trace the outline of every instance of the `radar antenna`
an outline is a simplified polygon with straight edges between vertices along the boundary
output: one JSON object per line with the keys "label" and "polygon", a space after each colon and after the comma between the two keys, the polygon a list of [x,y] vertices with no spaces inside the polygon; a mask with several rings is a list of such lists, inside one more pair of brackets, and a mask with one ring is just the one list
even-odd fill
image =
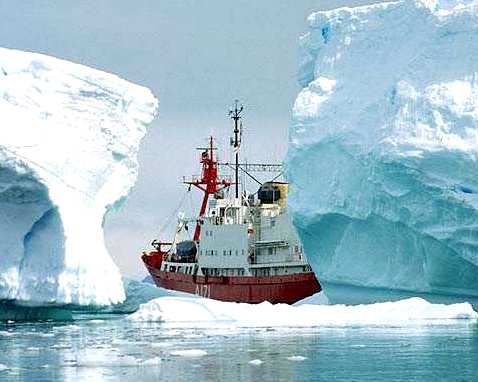
{"label": "radar antenna", "polygon": [[234,121],[234,136],[231,140],[231,145],[235,153],[235,163],[234,167],[235,173],[235,199],[239,198],[239,151],[241,142],[242,132],[242,122],[240,122],[242,115],[241,115],[244,108],[242,105],[238,108],[238,100],[235,100],[234,110],[230,110],[229,115]]}

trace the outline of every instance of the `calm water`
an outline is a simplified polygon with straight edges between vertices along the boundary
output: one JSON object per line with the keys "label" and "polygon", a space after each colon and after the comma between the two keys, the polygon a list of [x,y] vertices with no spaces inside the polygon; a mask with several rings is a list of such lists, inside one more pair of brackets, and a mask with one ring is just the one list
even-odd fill
{"label": "calm water", "polygon": [[461,323],[445,326],[369,327],[289,329],[274,329],[270,328],[244,329],[230,328],[224,324],[213,329],[179,328],[157,323],[136,323],[126,320],[124,316],[84,316],[73,323],[45,323],[0,325],[0,381],[158,381],[345,381],[478,381],[478,327],[476,323]]}

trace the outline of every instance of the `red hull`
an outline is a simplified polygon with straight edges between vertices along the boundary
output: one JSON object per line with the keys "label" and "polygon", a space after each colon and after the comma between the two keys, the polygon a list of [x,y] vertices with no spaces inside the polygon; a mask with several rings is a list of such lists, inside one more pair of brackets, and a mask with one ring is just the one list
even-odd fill
{"label": "red hull", "polygon": [[218,300],[234,302],[255,303],[266,301],[273,303],[286,303],[291,304],[320,291],[321,288],[313,272],[276,276],[251,277],[247,276],[228,276],[212,277],[196,276],[179,273],[160,271],[159,268],[150,263],[150,259],[143,257],[144,262],[156,285],[166,289],[180,291]]}

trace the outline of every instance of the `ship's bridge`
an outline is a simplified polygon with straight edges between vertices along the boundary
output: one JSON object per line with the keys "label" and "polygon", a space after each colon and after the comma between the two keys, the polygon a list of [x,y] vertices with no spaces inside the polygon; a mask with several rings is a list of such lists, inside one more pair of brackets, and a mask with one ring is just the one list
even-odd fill
{"label": "ship's bridge", "polygon": [[239,199],[221,199],[211,198],[209,201],[209,208],[203,219],[208,221],[210,223],[216,225],[244,224],[248,223],[248,206],[243,205]]}

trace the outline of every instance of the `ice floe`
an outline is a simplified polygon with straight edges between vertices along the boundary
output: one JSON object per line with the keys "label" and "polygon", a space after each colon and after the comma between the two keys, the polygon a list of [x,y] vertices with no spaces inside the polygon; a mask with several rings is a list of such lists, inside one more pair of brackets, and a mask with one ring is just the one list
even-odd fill
{"label": "ice floe", "polygon": [[160,297],[140,306],[138,311],[128,316],[129,320],[144,322],[162,322],[186,327],[205,326],[213,326],[220,322],[226,323],[239,327],[298,327],[368,325],[404,325],[418,323],[432,324],[452,322],[456,320],[478,320],[478,315],[469,303],[463,303],[447,305],[430,303],[423,299],[418,297],[392,302],[350,306],[344,305],[317,305],[305,304],[297,306],[282,304],[273,305],[267,302],[254,305],[241,303],[223,302],[209,299],[177,297]]}

